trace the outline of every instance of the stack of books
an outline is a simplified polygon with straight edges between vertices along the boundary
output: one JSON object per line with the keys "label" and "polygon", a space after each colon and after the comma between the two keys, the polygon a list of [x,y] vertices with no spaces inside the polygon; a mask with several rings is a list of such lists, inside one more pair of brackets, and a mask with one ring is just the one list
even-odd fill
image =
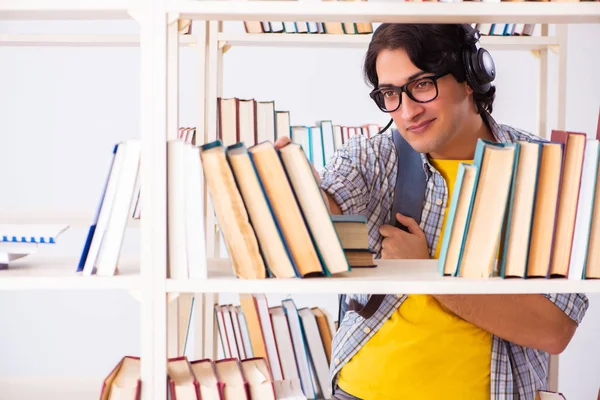
{"label": "stack of books", "polygon": [[461,164],[457,176],[439,258],[439,271],[444,275],[467,277],[488,277],[493,276],[527,278],[551,278],[558,277],[576,279],[600,278],[600,251],[597,245],[600,241],[600,180],[598,176],[600,120],[597,139],[586,139],[586,134],[553,130],[550,142],[520,142],[513,144],[500,144],[479,140],[473,164]]}
{"label": "stack of books", "polygon": [[[273,380],[271,373],[265,359],[259,357],[246,359],[241,361],[236,358],[229,358],[216,360],[206,359],[189,361],[186,356],[168,359],[167,367],[168,399],[173,400],[306,400],[299,387],[299,382],[290,380]],[[103,382],[100,400],[139,400],[141,391],[140,367],[141,363],[139,357],[126,356],[120,361]]]}
{"label": "stack of books", "polygon": [[275,380],[299,380],[304,395],[308,398],[330,399],[332,394],[329,382],[329,366],[331,362],[332,340],[335,330],[333,319],[326,310],[316,307],[298,309],[292,299],[285,299],[278,305],[269,307],[265,294],[241,294],[240,299],[241,306],[225,305],[214,305],[222,352],[226,358],[239,358],[243,360],[247,358],[260,357],[267,360]]}

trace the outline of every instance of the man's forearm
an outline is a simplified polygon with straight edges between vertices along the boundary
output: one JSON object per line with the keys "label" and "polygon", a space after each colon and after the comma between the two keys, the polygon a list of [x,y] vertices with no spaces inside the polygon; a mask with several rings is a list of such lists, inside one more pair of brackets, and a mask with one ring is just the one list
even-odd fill
{"label": "man's forearm", "polygon": [[538,349],[554,354],[562,352],[568,344],[577,328],[577,324],[547,298],[538,294],[530,295],[434,295],[442,304],[455,314],[469,322],[499,337],[522,346]]}

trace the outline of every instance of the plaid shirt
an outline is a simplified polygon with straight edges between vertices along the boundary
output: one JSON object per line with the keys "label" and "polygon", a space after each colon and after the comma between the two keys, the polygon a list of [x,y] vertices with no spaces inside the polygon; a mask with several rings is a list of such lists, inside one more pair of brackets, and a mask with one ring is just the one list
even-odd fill
{"label": "plaid shirt", "polygon": [[[333,197],[343,214],[366,215],[368,222],[370,247],[377,252],[376,259],[381,257],[382,237],[379,233],[379,226],[390,222],[397,171],[397,152],[390,132],[368,138],[361,135],[354,136],[332,158],[322,172],[322,188]],[[492,335],[492,349],[490,379],[492,400],[534,400],[536,391],[547,388],[549,356],[546,352],[520,346]],[[336,388],[339,371],[378,330],[402,304],[408,296],[387,294],[381,305],[371,318],[365,319],[352,310],[346,313],[333,340],[332,361],[330,369],[331,383]],[[446,205],[449,200],[445,181],[438,171],[429,163],[426,154],[421,155],[427,182],[425,200],[420,225],[426,236],[428,247],[432,256],[439,240]],[[588,307],[588,298],[583,294],[543,294],[579,325]],[[489,114],[484,114],[485,118],[497,142],[514,142],[518,140],[544,140],[526,132],[507,126],[497,124]],[[369,295],[358,295],[346,296],[348,302],[352,298],[362,305],[366,305]]]}

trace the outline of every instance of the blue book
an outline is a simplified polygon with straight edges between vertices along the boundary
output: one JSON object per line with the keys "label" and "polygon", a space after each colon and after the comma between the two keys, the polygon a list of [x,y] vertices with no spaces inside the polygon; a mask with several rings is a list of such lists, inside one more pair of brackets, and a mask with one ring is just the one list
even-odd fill
{"label": "blue book", "polygon": [[438,268],[439,272],[442,276],[447,275],[456,276],[458,271],[459,258],[466,231],[466,222],[475,192],[475,177],[479,168],[474,165],[466,163],[460,163],[457,173],[455,185],[449,208],[445,227],[444,229],[438,262]]}
{"label": "blue book", "polygon": [[115,157],[117,152],[118,144],[113,147],[112,155],[110,159],[110,165],[101,194],[100,199],[97,206],[96,211],[93,217],[92,223],[89,228],[84,247],[77,268],[76,272],[82,272],[84,268],[89,252],[90,248],[97,225],[100,213],[104,199],[109,180],[114,164]]}
{"label": "blue book", "polygon": [[[492,237],[495,242],[495,246],[489,260],[492,264],[498,252],[500,238],[506,211],[506,206],[510,192],[510,185],[514,176],[514,168],[519,149],[519,143],[498,143],[487,140],[478,139],[473,163],[477,168],[474,181],[475,193],[470,202],[468,214],[466,222],[466,232],[461,247],[458,265],[459,265],[457,274],[461,276],[475,274],[469,268],[465,268],[466,262],[472,263],[467,267],[473,267],[474,259],[465,257],[466,251],[480,251],[481,247],[469,244],[480,237],[475,237],[482,232],[473,232],[474,222],[480,222],[482,218],[486,216],[488,212],[493,212],[489,209],[490,205],[481,196],[490,187],[484,187],[481,178],[484,174],[490,180],[487,184],[494,183],[495,191],[507,189],[506,195],[499,209],[494,211],[501,213],[491,220],[495,223],[498,219],[502,223],[498,226],[490,226]],[[501,172],[488,170],[489,166],[487,155],[489,151],[496,151],[502,149],[511,149],[512,153],[512,157],[509,167],[510,179],[508,183],[509,187],[497,187],[497,178],[494,176],[502,176]],[[481,272],[481,276],[489,276],[493,274],[493,266],[491,265],[485,265],[486,273]],[[474,216],[479,212],[484,213],[480,216]],[[477,263],[487,262],[488,260],[481,260]],[[492,271],[486,271],[491,267]],[[480,209],[474,209],[479,206]]]}

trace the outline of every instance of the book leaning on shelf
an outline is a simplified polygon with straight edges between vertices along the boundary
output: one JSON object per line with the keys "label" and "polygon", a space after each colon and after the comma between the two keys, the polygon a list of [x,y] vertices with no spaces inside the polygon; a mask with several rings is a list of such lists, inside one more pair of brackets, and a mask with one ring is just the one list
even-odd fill
{"label": "book leaning on shelf", "polygon": [[600,121],[596,139],[586,139],[586,135],[582,133],[553,130],[550,142],[534,141],[520,141],[516,143],[495,143],[483,140],[478,141],[473,164],[462,163],[457,173],[456,184],[449,208],[448,221],[444,231],[438,266],[441,274],[482,279],[491,276],[527,278],[558,278],[583,279],[600,278],[600,252],[596,244],[600,242],[600,181],[599,177]]}
{"label": "book leaning on shelf", "polygon": [[309,162],[300,146],[293,142],[278,151],[269,140],[247,148],[242,142],[226,147],[218,140],[200,147],[200,151],[206,183],[215,208],[215,212],[230,256],[234,272],[239,278],[252,279],[270,277],[282,278],[324,276],[350,271],[351,269]]}
{"label": "book leaning on shelf", "polygon": [[132,214],[132,207],[135,203],[135,193],[139,188],[139,169],[141,146],[140,140],[132,139],[117,144],[114,148],[110,164],[109,172],[102,190],[99,204],[88,232],[78,266],[77,272],[82,272],[84,276],[94,274],[107,276],[114,275],[118,270],[119,258],[127,224]]}

